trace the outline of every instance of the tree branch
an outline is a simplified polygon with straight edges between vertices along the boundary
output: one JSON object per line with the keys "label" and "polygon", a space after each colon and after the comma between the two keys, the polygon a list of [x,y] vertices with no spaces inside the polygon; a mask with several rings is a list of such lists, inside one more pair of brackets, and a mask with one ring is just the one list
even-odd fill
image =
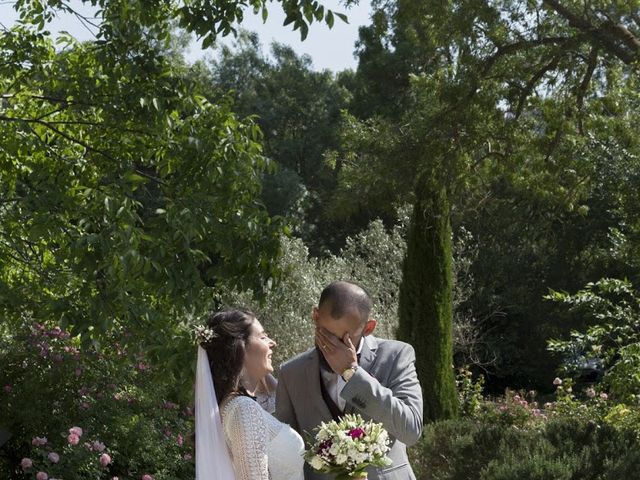
{"label": "tree branch", "polygon": [[[637,39],[624,26],[622,30],[614,24],[613,27],[607,23],[603,24],[601,27],[597,27],[585,19],[575,14],[569,9],[556,0],[543,0],[543,4],[567,20],[571,26],[581,31],[597,41],[611,53],[627,64],[630,64],[636,60],[640,51],[640,44],[636,45]],[[622,43],[632,49],[629,51],[615,41],[617,40],[622,41]],[[630,39],[626,32],[632,37]]]}
{"label": "tree branch", "polygon": [[[586,93],[592,77],[597,65],[598,53],[598,47],[593,47],[590,53],[585,74],[583,79],[577,91],[577,104],[578,112],[582,111],[583,104]],[[584,135],[581,114],[578,119],[578,125],[580,133]]]}
{"label": "tree branch", "polygon": [[525,87],[521,92],[519,96],[518,104],[515,115],[516,121],[520,116],[524,107],[527,98],[531,93],[540,79],[550,70],[556,67],[558,64],[560,57],[556,56],[547,64],[540,69],[527,83]]}
{"label": "tree branch", "polygon": [[[9,117],[0,114],[0,120],[27,123],[35,123],[45,127],[71,142],[84,147],[86,150],[97,154],[103,156],[115,164],[119,164],[118,160],[103,150],[97,149],[84,142],[69,135],[58,129],[51,124],[51,122],[47,122],[39,119],[29,119]],[[156,183],[167,186],[167,183],[162,180],[147,173],[139,169],[135,169],[135,172],[144,177]]]}

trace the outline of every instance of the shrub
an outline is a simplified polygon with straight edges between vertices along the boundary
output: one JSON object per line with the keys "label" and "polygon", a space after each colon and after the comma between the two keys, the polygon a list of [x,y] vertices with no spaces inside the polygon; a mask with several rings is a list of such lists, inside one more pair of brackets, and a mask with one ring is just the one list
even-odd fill
{"label": "shrub", "polygon": [[3,337],[0,349],[0,383],[4,390],[0,400],[0,425],[13,435],[2,448],[3,455],[0,459],[0,478],[17,479],[34,478],[38,471],[46,472],[49,477],[69,479],[78,478],[102,479],[116,476],[120,479],[140,479],[143,474],[151,474],[155,480],[168,480],[193,477],[192,409],[173,403],[168,396],[171,389],[143,356],[130,351],[134,344],[125,345],[114,336],[111,340],[112,349],[98,349],[95,344],[84,345],[60,328],[34,324],[25,319],[23,327],[13,334]]}
{"label": "shrub", "polygon": [[538,429],[530,429],[465,418],[466,419],[437,422],[426,426],[422,440],[408,451],[418,480],[511,480],[517,478],[540,480],[557,479],[568,479],[592,480],[634,478],[640,466],[640,442],[633,431],[576,419],[552,418]]}
{"label": "shrub", "polygon": [[585,288],[572,295],[562,292],[552,291],[546,298],[565,305],[571,313],[587,319],[590,325],[585,332],[574,331],[568,340],[549,340],[548,345],[549,350],[557,353],[563,357],[562,372],[567,375],[575,377],[579,372],[580,367],[587,359],[596,358],[602,361],[605,369],[604,383],[612,397],[622,402],[637,402],[640,395],[640,302],[640,295],[628,280],[602,279],[597,282],[587,284]]}

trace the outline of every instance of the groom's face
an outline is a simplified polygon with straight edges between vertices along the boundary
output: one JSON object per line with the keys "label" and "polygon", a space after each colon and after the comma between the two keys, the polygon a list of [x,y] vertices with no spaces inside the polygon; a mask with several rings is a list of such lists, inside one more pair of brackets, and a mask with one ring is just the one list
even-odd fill
{"label": "groom's face", "polygon": [[360,314],[356,306],[346,312],[346,314],[339,318],[332,317],[330,304],[325,303],[319,307],[315,307],[312,314],[315,325],[323,328],[342,341],[344,335],[348,333],[354,346],[357,348],[364,331],[366,323],[362,321]]}

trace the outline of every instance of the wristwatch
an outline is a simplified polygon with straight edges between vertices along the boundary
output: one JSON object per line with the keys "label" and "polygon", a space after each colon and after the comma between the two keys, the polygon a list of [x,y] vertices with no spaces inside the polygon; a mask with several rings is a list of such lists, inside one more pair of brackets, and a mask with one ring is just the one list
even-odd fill
{"label": "wristwatch", "polygon": [[355,373],[359,367],[358,365],[353,365],[344,370],[341,375],[344,381],[348,382]]}

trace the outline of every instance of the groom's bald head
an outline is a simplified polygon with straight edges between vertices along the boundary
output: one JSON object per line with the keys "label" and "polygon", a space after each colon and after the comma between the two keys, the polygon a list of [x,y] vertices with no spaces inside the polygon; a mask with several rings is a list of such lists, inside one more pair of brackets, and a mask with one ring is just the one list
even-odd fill
{"label": "groom's bald head", "polygon": [[336,281],[325,287],[320,296],[318,307],[320,308],[324,306],[330,308],[330,314],[335,320],[343,317],[355,308],[358,312],[362,323],[366,322],[369,318],[372,308],[373,303],[369,295],[364,288],[354,283],[343,281]]}

